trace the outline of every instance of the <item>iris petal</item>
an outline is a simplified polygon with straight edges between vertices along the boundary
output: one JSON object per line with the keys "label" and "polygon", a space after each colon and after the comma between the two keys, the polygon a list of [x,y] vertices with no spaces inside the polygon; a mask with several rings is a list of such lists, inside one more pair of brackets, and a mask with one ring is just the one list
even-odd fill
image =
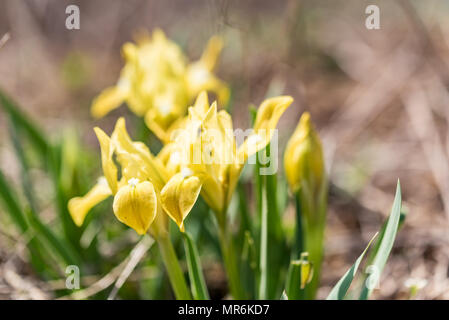
{"label": "iris petal", "polygon": [[118,220],[135,230],[140,235],[145,234],[155,218],[157,211],[157,196],[153,184],[147,181],[142,182],[134,185],[126,185],[120,188],[114,198],[113,207],[114,213]]}
{"label": "iris petal", "polygon": [[162,206],[171,219],[173,219],[182,231],[184,231],[184,221],[194,205],[201,190],[201,182],[199,178],[195,176],[191,176],[191,170],[187,175],[183,172],[174,175],[164,187],[161,192],[161,202]]}
{"label": "iris petal", "polygon": [[83,223],[88,212],[96,205],[104,200],[112,194],[110,189],[105,181],[99,181],[85,196],[72,198],[68,203],[68,209],[71,216],[73,220],[77,226],[81,226]]}

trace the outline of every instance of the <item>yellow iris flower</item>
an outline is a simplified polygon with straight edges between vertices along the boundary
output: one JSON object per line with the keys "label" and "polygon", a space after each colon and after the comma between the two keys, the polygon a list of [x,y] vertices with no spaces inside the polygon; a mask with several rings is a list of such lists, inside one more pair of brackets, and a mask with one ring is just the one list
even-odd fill
{"label": "yellow iris flower", "polygon": [[246,161],[253,154],[266,147],[270,141],[280,117],[294,99],[288,96],[281,96],[268,99],[261,104],[258,110],[253,130],[238,148],[237,145],[231,117],[225,110],[217,111],[217,103],[209,104],[206,92],[201,92],[193,106],[188,109],[188,116],[178,130],[172,132],[171,143],[167,144],[164,149],[170,150],[170,156],[165,156],[166,163],[172,162],[170,170],[178,170],[178,175],[184,176],[186,172],[199,178],[202,184],[201,195],[212,210],[218,213],[223,213],[227,209],[241,172]]}
{"label": "yellow iris flower", "polygon": [[[167,170],[161,157],[155,157],[143,143],[132,141],[127,132],[124,119],[120,118],[117,122],[111,138],[99,128],[95,128],[95,132],[100,143],[103,173],[104,177],[100,178],[98,183],[83,197],[75,197],[69,201],[68,208],[73,220],[77,225],[81,226],[89,210],[97,204],[113,194],[113,211],[118,220],[132,228],[140,235],[144,234],[150,229],[155,237],[166,231],[166,215],[173,219],[183,231],[184,229],[184,220],[196,201],[201,188],[201,184],[198,178],[184,173],[177,174],[173,171]],[[118,176],[118,169],[116,163],[120,164],[120,180]]]}
{"label": "yellow iris flower", "polygon": [[160,29],[153,31],[152,37],[142,37],[137,44],[127,43],[123,46],[122,51],[125,63],[118,81],[115,86],[107,88],[94,99],[91,109],[92,115],[97,118],[102,117],[125,102],[132,111],[139,116],[144,117],[146,125],[164,142],[168,142],[172,127],[176,127],[176,121],[185,116],[187,107],[192,100],[203,90],[215,93],[221,103],[225,104],[229,97],[229,90],[226,84],[214,76],[213,71],[223,46],[221,38],[217,36],[212,37],[200,59],[190,64],[178,45],[168,39]]}

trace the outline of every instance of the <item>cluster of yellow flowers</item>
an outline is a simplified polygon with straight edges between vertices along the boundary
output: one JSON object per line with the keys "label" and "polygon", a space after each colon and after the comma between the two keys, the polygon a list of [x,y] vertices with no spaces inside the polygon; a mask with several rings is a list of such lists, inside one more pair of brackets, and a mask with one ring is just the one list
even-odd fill
{"label": "cluster of yellow flowers", "polygon": [[125,60],[125,65],[122,70],[119,80],[115,86],[105,89],[93,102],[91,112],[94,117],[99,118],[126,102],[129,108],[137,115],[145,118],[146,125],[164,142],[168,142],[170,135],[170,130],[185,114],[190,102],[203,90],[214,93],[218,98],[221,104],[226,104],[229,97],[229,88],[212,73],[223,46],[223,41],[217,36],[211,38],[200,59],[192,63],[188,63],[186,58],[177,44],[167,39],[163,32],[159,29],[153,32],[152,37],[145,35],[139,37],[137,44],[127,43],[122,47],[122,54]]}
{"label": "cluster of yellow flowers", "polygon": [[[188,299],[190,295],[169,239],[168,218],[172,219],[178,226],[181,232],[185,232],[185,220],[200,195],[215,214],[218,225],[218,236],[231,291],[234,298],[244,299],[247,295],[242,289],[233,245],[232,234],[228,227],[226,213],[242,170],[249,157],[264,149],[272,140],[279,119],[294,100],[289,96],[280,96],[266,99],[259,105],[252,130],[234,130],[232,118],[226,110],[218,110],[217,100],[210,105],[208,94],[213,94],[221,105],[226,104],[229,97],[229,88],[212,73],[223,45],[222,40],[218,37],[211,38],[200,60],[189,64],[178,46],[166,38],[162,31],[156,30],[151,37],[142,37],[137,44],[126,43],[122,51],[126,62],[116,85],[106,89],[93,101],[91,111],[94,117],[102,117],[125,102],[133,112],[144,119],[147,126],[164,143],[161,151],[155,156],[144,143],[133,141],[127,131],[124,118],[119,118],[110,137],[97,126],[95,132],[100,144],[103,175],[85,196],[72,198],[67,206],[75,224],[81,226],[91,208],[108,197],[113,196],[113,211],[118,220],[132,228],[141,236],[149,232],[158,243],[175,293],[178,298]],[[284,161],[285,173],[291,189],[300,201],[303,223],[305,230],[305,248],[295,248],[300,252],[304,249],[310,253],[311,260],[316,266],[318,276],[321,259],[327,188],[321,144],[310,121],[310,114],[304,113],[287,146]],[[318,279],[317,275],[309,286],[313,295]]]}
{"label": "cluster of yellow flowers", "polygon": [[[152,155],[144,143],[132,141],[127,132],[124,119],[120,118],[117,122],[111,138],[99,128],[94,128],[100,144],[104,177],[100,178],[94,188],[84,196],[71,199],[69,203],[69,210],[76,224],[81,225],[88,211],[95,205],[110,196],[114,195],[113,209],[117,218],[140,234],[145,234],[154,221],[159,221],[152,230],[156,236],[165,229],[164,212],[177,223],[180,229],[184,231],[184,221],[200,193],[208,205],[218,214],[225,211],[230,201],[243,166],[248,157],[265,147],[270,141],[272,132],[282,114],[293,101],[291,97],[283,96],[267,99],[259,107],[253,131],[238,149],[232,133],[232,118],[225,110],[217,111],[217,103],[209,104],[206,92],[201,92],[193,106],[189,108],[188,115],[182,119],[182,131],[189,134],[175,134],[181,131],[174,132],[172,141],[164,146],[157,156]],[[190,154],[188,161],[180,154]],[[195,160],[195,150],[198,150],[199,159]],[[119,176],[116,160],[121,171]],[[212,154],[214,161],[209,161]]]}
{"label": "cluster of yellow flowers", "polygon": [[[167,230],[165,214],[176,222],[180,229],[184,231],[184,221],[200,194],[218,217],[224,216],[236,186],[240,173],[248,157],[265,147],[270,141],[280,117],[293,100],[290,96],[281,96],[265,100],[259,107],[253,129],[245,141],[238,148],[234,135],[231,116],[224,110],[217,111],[217,101],[209,105],[207,90],[216,93],[220,101],[225,102],[229,96],[227,86],[211,73],[222,46],[221,40],[217,37],[212,38],[200,60],[189,65],[185,65],[185,59],[177,45],[166,39],[162,31],[156,30],[151,40],[145,39],[139,45],[125,44],[123,50],[126,63],[116,87],[105,89],[93,102],[92,113],[99,118],[125,101],[135,113],[144,117],[148,126],[162,141],[165,145],[156,157],[143,142],[133,142],[127,132],[124,118],[119,119],[110,137],[99,128],[94,129],[100,143],[104,175],[86,196],[71,199],[68,205],[69,211],[75,223],[81,225],[90,209],[109,196],[114,195],[113,210],[118,220],[131,227],[140,235],[149,231],[156,236]],[[184,114],[190,98],[198,94],[196,101]]]}

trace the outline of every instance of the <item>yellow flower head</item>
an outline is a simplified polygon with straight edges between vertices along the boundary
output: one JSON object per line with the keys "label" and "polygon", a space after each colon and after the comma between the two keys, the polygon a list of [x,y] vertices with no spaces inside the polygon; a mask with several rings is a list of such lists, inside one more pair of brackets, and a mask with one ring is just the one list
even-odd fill
{"label": "yellow flower head", "polygon": [[211,38],[200,60],[189,64],[179,46],[165,37],[164,33],[159,29],[154,31],[151,37],[147,36],[141,37],[137,44],[127,43],[122,47],[122,53],[125,63],[118,81],[115,86],[107,88],[93,101],[91,111],[93,116],[97,118],[102,117],[125,102],[131,110],[139,116],[144,117],[147,125],[164,143],[168,141],[171,127],[181,118],[185,115],[187,107],[192,99],[194,99],[201,90],[205,90],[215,93],[222,102],[226,103],[229,96],[229,89],[223,82],[215,77],[212,72],[216,64],[223,45],[222,40],[216,36]]}
{"label": "yellow flower head", "polygon": [[292,191],[296,192],[301,188],[302,184],[307,183],[308,188],[313,192],[317,191],[322,185],[325,178],[323,154],[321,142],[316,132],[310,119],[310,114],[305,112],[302,116],[296,128],[287,145],[284,156],[284,167],[287,180]]}
{"label": "yellow flower head", "polygon": [[[77,197],[70,200],[68,205],[69,211],[75,223],[79,226],[83,223],[85,216],[91,208],[111,195],[114,195],[113,210],[118,220],[132,228],[139,234],[145,234],[154,222],[159,222],[152,231],[156,234],[161,232],[161,228],[166,228],[163,215],[167,214],[171,218],[177,223],[182,231],[184,227],[184,220],[195,203],[201,188],[198,178],[177,174],[172,170],[167,169],[164,160],[164,156],[153,156],[144,143],[132,141],[127,132],[124,119],[120,118],[117,122],[111,137],[98,128],[94,128],[100,144],[104,177],[100,179],[96,186],[83,197]],[[120,180],[118,173],[117,162],[120,166]]]}
{"label": "yellow flower head", "polygon": [[293,101],[291,97],[283,96],[267,99],[260,106],[254,128],[245,141],[238,148],[233,129],[231,116],[224,110],[218,111],[216,101],[210,106],[206,93],[202,92],[198,97],[194,106],[189,108],[188,116],[182,127],[172,133],[172,142],[166,146],[174,153],[178,154],[178,171],[189,170],[202,184],[201,193],[206,202],[215,212],[220,213],[227,209],[242,169],[249,156],[264,148],[270,141],[280,116]]}

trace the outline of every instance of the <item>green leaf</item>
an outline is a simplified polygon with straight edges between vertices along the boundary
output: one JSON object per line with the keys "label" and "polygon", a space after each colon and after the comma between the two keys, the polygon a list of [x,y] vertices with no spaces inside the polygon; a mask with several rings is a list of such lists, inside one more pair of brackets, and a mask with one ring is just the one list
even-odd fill
{"label": "green leaf", "polygon": [[308,259],[309,254],[306,252],[302,252],[299,260],[294,260],[290,261],[290,265],[288,270],[285,288],[285,292],[289,300],[303,300],[305,297],[305,291],[306,285],[310,282],[313,277],[314,269],[313,265]]}
{"label": "green leaf", "polygon": [[304,251],[304,231],[302,223],[303,218],[302,217],[300,198],[300,194],[295,194],[295,202],[296,216],[295,223],[296,221],[295,230],[295,234],[294,239],[292,256],[293,258],[298,259],[300,255],[300,253]]}
{"label": "green leaf", "polygon": [[370,241],[362,253],[351,267],[337,283],[333,288],[328,296],[325,300],[343,300],[354,278],[360,264],[364,256],[368,250],[371,244],[378,234],[377,232]]}
{"label": "green leaf", "polygon": [[27,158],[23,149],[22,144],[19,138],[19,134],[15,119],[11,116],[11,122],[9,127],[9,131],[16,155],[21,165],[21,173],[22,185],[24,192],[25,196],[27,199],[29,204],[33,211],[37,212],[37,205],[36,201],[34,197],[33,185],[29,175],[30,168],[28,162]]}
{"label": "green leaf", "polygon": [[[25,215],[14,191],[6,180],[2,172],[0,170],[0,198],[2,199],[7,210],[4,210],[9,214],[11,219],[22,234],[26,234],[30,229]],[[39,273],[44,274],[50,274],[53,276],[58,274],[47,257],[49,255],[37,240],[38,239],[32,237],[28,244],[32,264]]]}
{"label": "green leaf", "polygon": [[[260,221],[260,261],[259,265],[260,271],[259,299],[273,299],[278,296],[281,292],[283,280],[285,276],[285,268],[288,264],[288,252],[285,237],[282,228],[282,223],[281,216],[278,209],[277,194],[278,190],[277,185],[277,174],[267,174],[270,166],[275,166],[272,161],[277,161],[275,157],[272,157],[270,143],[265,148],[257,153],[255,172],[255,176],[257,181],[258,197],[260,200],[260,206],[258,206]],[[264,173],[260,170],[268,170]]]}
{"label": "green leaf", "polygon": [[6,180],[2,172],[0,170],[0,198],[2,198],[5,205],[7,209],[6,212],[8,212],[10,216],[12,221],[17,225],[21,232],[26,232],[28,226],[24,215],[14,192]]}
{"label": "green leaf", "polygon": [[255,299],[257,290],[256,284],[256,280],[258,277],[258,270],[257,250],[251,233],[248,229],[244,234],[243,247],[242,245],[241,268],[242,280],[244,284],[246,290],[248,294],[248,299]]}
{"label": "green leaf", "polygon": [[184,243],[187,261],[189,277],[191,286],[192,295],[195,300],[206,300],[210,299],[202,270],[198,252],[195,243],[191,237],[186,231],[183,234],[184,239]]}
{"label": "green leaf", "polygon": [[55,234],[43,223],[35,213],[30,210],[27,210],[27,215],[31,226],[34,230],[39,239],[44,240],[52,251],[58,254],[67,265],[80,265],[81,258],[78,255],[66,242],[62,240],[57,238]]}
{"label": "green leaf", "polygon": [[302,300],[303,298],[304,290],[301,289],[301,260],[291,260],[287,275],[285,292],[288,300]]}
{"label": "green leaf", "polygon": [[[376,242],[373,246],[367,259],[367,265],[373,264],[372,263],[378,251],[383,238],[385,234],[386,227],[388,222],[388,220],[384,222],[384,223],[379,234],[378,240]],[[404,222],[406,217],[406,212],[404,212],[401,207],[400,219],[399,220],[398,230],[400,230],[400,229]]]}
{"label": "green leaf", "polygon": [[248,230],[252,235],[253,229],[253,227],[250,215],[248,202],[247,197],[248,199],[246,192],[244,184],[239,179],[237,186],[237,191],[239,203],[240,221],[240,230],[239,230],[241,238],[244,239],[245,235],[245,234]]}
{"label": "green leaf", "polygon": [[45,135],[42,130],[35,126],[28,118],[19,108],[7,95],[0,91],[0,104],[6,112],[13,118],[16,125],[20,127],[23,131],[27,133],[31,140],[33,144],[40,152],[44,159],[46,158],[46,155],[49,148],[48,140],[46,139]]}
{"label": "green leaf", "polygon": [[[376,276],[378,281],[388,258],[394,243],[395,238],[398,230],[399,223],[401,215],[401,189],[399,179],[397,183],[396,193],[391,212],[386,225],[385,232],[380,242],[378,250],[373,260],[373,263],[368,266],[368,268],[373,267],[376,272],[371,276]],[[372,292],[373,287],[368,287],[365,280],[361,293],[359,300],[367,300]]]}
{"label": "green leaf", "polygon": [[73,221],[68,211],[67,204],[70,198],[70,197],[65,191],[62,178],[63,173],[61,169],[62,165],[62,147],[60,144],[56,144],[49,149],[50,176],[53,183],[57,211],[64,231],[64,237],[68,243],[70,243],[75,249],[80,250],[80,243],[79,243],[82,232],[82,228],[77,227]]}

